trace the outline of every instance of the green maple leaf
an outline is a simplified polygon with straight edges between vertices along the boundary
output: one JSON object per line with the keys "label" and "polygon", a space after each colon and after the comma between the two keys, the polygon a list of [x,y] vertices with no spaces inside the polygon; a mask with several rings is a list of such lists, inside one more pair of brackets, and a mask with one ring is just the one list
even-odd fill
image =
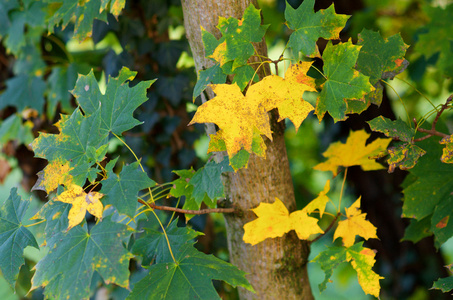
{"label": "green maple leaf", "polygon": [[14,289],[16,280],[21,266],[25,263],[22,253],[27,246],[31,246],[40,249],[32,233],[22,225],[22,220],[30,202],[22,199],[17,193],[17,188],[12,188],[9,196],[5,202],[0,207],[0,269],[4,277],[10,286]]}
{"label": "green maple leaf", "polygon": [[99,116],[101,112],[98,111],[90,116],[83,116],[79,109],[76,109],[70,117],[63,116],[59,123],[60,134],[56,134],[40,133],[39,137],[33,141],[32,146],[35,156],[46,159],[50,162],[55,160],[70,161],[71,166],[81,166],[89,162],[95,163],[90,156],[88,150],[90,146],[97,149],[106,144],[107,133],[101,134],[100,127],[101,119]]}
{"label": "green maple leaf", "polygon": [[406,227],[405,231],[404,236],[401,241],[411,241],[414,243],[416,243],[424,238],[432,235],[431,228],[431,221],[432,215],[431,215],[419,221],[420,220],[412,219],[410,220],[410,224]]}
{"label": "green maple leaf", "polygon": [[234,287],[241,286],[251,291],[255,291],[245,278],[245,272],[241,271],[234,266],[219,259],[211,255],[207,255],[198,251],[190,244],[183,244],[180,249],[174,251],[176,262],[159,263],[151,266],[149,274],[135,285],[131,293],[127,299],[131,300],[138,299],[221,299],[212,284],[212,280],[221,280],[225,281]]}
{"label": "green maple leaf", "polygon": [[399,139],[400,141],[407,142],[411,142],[415,135],[416,131],[407,124],[400,119],[393,121],[389,119],[382,116],[379,117],[367,122],[370,126],[371,130],[384,133],[388,137],[395,139]]}
{"label": "green maple leaf", "polygon": [[134,230],[126,225],[112,222],[107,218],[91,228],[90,232],[78,225],[67,232],[58,234],[59,243],[57,247],[52,248],[49,252],[35,267],[36,271],[32,279],[32,288],[45,287],[44,293],[47,298],[62,299],[88,299],[90,295],[90,285],[94,271],[98,272],[106,283],[114,283],[126,289],[129,285],[129,259],[133,257],[123,246],[121,240],[127,238]]}
{"label": "green maple leaf", "polygon": [[[206,195],[212,200],[222,197],[224,197],[224,190],[222,181],[221,174],[225,172],[230,172],[234,170],[229,166],[228,160],[224,160],[219,164],[214,161],[209,162],[202,168],[197,171],[190,180],[189,183],[194,186],[192,194],[196,202],[201,204]],[[205,203],[209,206],[213,206],[209,203]]]}
{"label": "green maple leaf", "polygon": [[18,112],[22,112],[26,108],[34,108],[40,115],[44,105],[44,93],[47,87],[45,82],[40,78],[35,76],[31,76],[23,74],[23,75],[16,76],[6,81],[7,88],[0,96],[0,110],[8,106],[12,106],[16,108]]}
{"label": "green maple leaf", "polygon": [[225,83],[227,76],[222,70],[221,66],[220,68],[220,63],[218,63],[213,66],[204,70],[200,70],[198,74],[198,79],[193,92],[193,97],[194,99],[204,91],[209,84],[221,84]]}
{"label": "green maple leaf", "polygon": [[[155,263],[164,263],[171,262],[172,258],[169,251],[167,240],[163,232],[152,229],[145,228],[146,233],[144,236],[137,239],[134,244],[131,251],[133,254],[142,256],[143,260],[142,265],[150,265],[155,258]],[[203,234],[187,227],[177,227],[177,219],[170,224],[166,230],[166,233],[172,249],[179,249],[184,244],[191,242],[193,239]]]}
{"label": "green maple leaf", "polygon": [[107,22],[107,8],[110,7],[109,12],[116,16],[118,16],[125,4],[125,0],[89,0],[81,2],[78,0],[67,0],[63,1],[59,0],[49,0],[51,7],[56,8],[48,22],[48,28],[49,32],[54,32],[54,27],[61,22],[63,29],[67,26],[70,21],[74,19],[74,37],[80,41],[92,35],[92,26],[94,19],[102,20],[102,21]]}
{"label": "green maple leaf", "polygon": [[76,98],[82,109],[86,115],[93,115],[99,108],[101,123],[101,131],[113,132],[118,135],[142,123],[133,117],[134,110],[147,100],[146,91],[155,80],[147,81],[142,81],[133,87],[129,87],[128,81],[133,80],[138,72],[130,71],[127,67],[123,67],[116,78],[109,78],[107,85],[105,94],[101,93],[97,82],[92,71],[87,76],[79,75],[75,88],[71,92]]}
{"label": "green maple leaf", "polygon": [[125,214],[128,216],[133,217],[136,211],[138,192],[146,188],[155,186],[157,184],[147,176],[147,174],[138,169],[139,164],[136,162],[129,165],[125,165],[118,175],[112,172],[108,176],[106,180],[102,181],[102,187],[100,191],[104,196],[102,199],[104,206],[111,205],[115,207],[120,214]]}
{"label": "green maple leaf", "polygon": [[9,16],[10,11],[20,8],[20,5],[18,0],[5,0],[0,2],[0,36],[5,36],[8,32],[8,30],[11,26],[11,19]]}
{"label": "green maple leaf", "polygon": [[378,298],[380,289],[379,280],[384,278],[373,272],[372,268],[375,262],[374,258],[375,254],[371,249],[362,247],[363,242],[359,242],[350,247],[330,247],[313,259],[313,262],[318,262],[325,273],[325,280],[318,286],[321,292],[326,289],[327,282],[329,282],[335,268],[340,264],[344,262],[350,262],[354,269],[357,271],[359,283],[366,294],[370,294]]}
{"label": "green maple leaf", "polygon": [[[451,291],[453,288],[453,276],[449,276],[451,277],[441,278],[434,282],[432,289],[439,289],[443,292],[445,293]],[[449,269],[450,275],[453,270],[453,264],[451,264],[445,267]]]}
{"label": "green maple leaf", "polygon": [[369,81],[369,77],[363,75],[353,69],[356,63],[360,50],[360,46],[353,45],[351,41],[344,43],[334,45],[329,41],[322,57],[324,61],[324,72],[327,79],[323,86],[322,90],[318,97],[315,112],[320,122],[327,110],[335,122],[346,119],[347,104],[347,100],[354,100],[359,101],[369,92],[373,90],[373,88]]}
{"label": "green maple leaf", "polygon": [[374,85],[382,78],[386,76],[386,74],[391,73],[395,76],[400,73],[405,69],[405,65],[403,63],[406,50],[409,46],[405,44],[400,35],[401,34],[396,34],[386,39],[382,38],[380,34],[364,28],[359,35],[359,39],[357,45],[362,46],[357,60],[356,69],[365,75],[370,77],[370,82]]}
{"label": "green maple leaf", "polygon": [[450,222],[451,213],[453,210],[453,197],[451,190],[453,167],[451,164],[445,164],[439,159],[442,154],[442,146],[432,138],[419,143],[426,150],[426,154],[421,158],[415,167],[410,170],[410,174],[405,180],[403,184],[404,188],[403,192],[404,196],[403,211],[402,217],[413,218],[420,221],[428,217],[430,218],[430,232],[434,233],[436,247],[440,247],[447,240],[453,235],[453,222]]}
{"label": "green maple leaf", "polygon": [[393,147],[388,148],[388,153],[390,157],[387,161],[389,168],[388,172],[391,173],[398,167],[402,170],[407,170],[413,168],[417,163],[420,157],[426,154],[426,151],[422,149],[418,146],[411,143],[406,143],[401,145]]}
{"label": "green maple leaf", "polygon": [[333,3],[329,8],[324,10],[322,9],[315,13],[314,8],[315,0],[305,0],[297,9],[293,9],[289,3],[286,3],[285,15],[287,26],[294,31],[290,36],[288,43],[288,47],[292,48],[295,56],[300,52],[309,57],[319,56],[319,51],[316,45],[317,41],[320,37],[326,39],[339,39],[339,34],[345,25],[350,16],[344,15],[339,15],[335,13],[335,9]]}
{"label": "green maple leaf", "polygon": [[452,44],[453,40],[451,34],[453,26],[450,20],[453,13],[453,4],[449,4],[444,8],[440,6],[434,7],[430,5],[424,5],[423,9],[430,19],[430,23],[426,25],[427,32],[418,35],[418,41],[415,46],[415,50],[420,53],[424,54],[427,59],[433,56],[434,54],[439,53],[439,57],[436,64],[439,69],[444,70],[447,76],[452,77],[453,75],[453,64],[451,60],[453,49]]}

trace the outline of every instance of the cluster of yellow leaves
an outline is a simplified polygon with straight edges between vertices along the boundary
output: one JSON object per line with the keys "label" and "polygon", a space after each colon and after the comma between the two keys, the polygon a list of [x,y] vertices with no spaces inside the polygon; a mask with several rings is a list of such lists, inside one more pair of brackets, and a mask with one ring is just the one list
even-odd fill
{"label": "cluster of yellow leaves", "polygon": [[366,142],[370,135],[363,130],[358,130],[360,131],[351,132],[345,144],[338,142],[332,143],[329,147],[323,154],[328,160],[315,166],[314,169],[324,171],[331,171],[335,177],[338,173],[338,167],[348,167],[358,165],[365,171],[384,169],[384,167],[370,158],[378,156],[378,154],[386,150],[392,139],[390,138],[384,138],[378,139],[366,145]]}
{"label": "cluster of yellow leaves", "polygon": [[289,67],[284,78],[274,75],[267,76],[255,85],[250,86],[245,96],[236,84],[231,85],[225,84],[211,85],[216,97],[200,106],[189,125],[196,123],[214,123],[219,126],[220,130],[217,137],[224,140],[229,157],[233,157],[242,148],[251,153],[253,136],[256,131],[272,140],[272,135],[267,112],[275,108],[279,110],[279,121],[288,118],[293,122],[297,130],[303,121],[314,108],[311,104],[305,101],[302,97],[305,91],[316,91],[314,80],[306,75],[312,63],[308,62],[302,62]]}
{"label": "cluster of yellow leaves", "polygon": [[72,207],[69,212],[68,219],[69,221],[68,230],[81,223],[84,219],[87,211],[94,216],[98,218],[102,218],[103,208],[100,198],[102,198],[103,194],[96,192],[92,192],[86,193],[82,187],[73,184],[65,191],[58,196],[55,200],[58,201],[72,204]]}

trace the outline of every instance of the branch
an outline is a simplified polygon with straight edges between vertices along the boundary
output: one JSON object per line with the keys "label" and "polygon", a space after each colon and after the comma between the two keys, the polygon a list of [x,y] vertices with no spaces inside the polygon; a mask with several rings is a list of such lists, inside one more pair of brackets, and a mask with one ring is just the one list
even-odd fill
{"label": "branch", "polygon": [[442,105],[440,110],[437,113],[432,125],[431,129],[429,130],[417,127],[417,122],[415,118],[413,120],[416,126],[418,132],[427,133],[427,135],[420,138],[414,139],[414,142],[418,142],[428,138],[434,135],[439,136],[443,138],[450,136],[436,130],[435,128],[438,121],[442,113],[448,108],[449,108],[449,104],[451,103],[453,96],[453,94],[447,98],[446,102]]}
{"label": "branch", "polygon": [[326,235],[328,231],[332,228],[338,219],[338,218],[341,214],[342,213],[337,213],[337,214],[330,224],[326,229],[323,234],[322,234],[318,236],[314,239],[311,241],[308,242],[311,244],[315,242],[321,238],[325,235]]}
{"label": "branch", "polygon": [[144,205],[151,207],[151,208],[160,210],[178,212],[178,213],[187,214],[199,215],[213,213],[235,213],[237,212],[235,208],[220,208],[210,209],[192,210],[188,210],[167,206],[159,206],[153,203],[147,203],[140,199],[138,199],[138,202]]}

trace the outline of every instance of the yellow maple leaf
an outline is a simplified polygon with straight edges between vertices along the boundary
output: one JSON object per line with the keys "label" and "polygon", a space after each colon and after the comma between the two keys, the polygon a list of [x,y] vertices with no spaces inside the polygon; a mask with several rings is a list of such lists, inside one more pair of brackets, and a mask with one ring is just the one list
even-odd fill
{"label": "yellow maple leaf", "polygon": [[338,226],[334,234],[333,240],[335,240],[339,237],[343,238],[343,243],[345,247],[349,247],[354,244],[356,235],[360,236],[367,240],[367,239],[372,238],[378,238],[376,234],[376,227],[370,222],[366,220],[366,213],[362,213],[360,207],[360,202],[361,198],[359,197],[349,208],[345,208],[347,220],[339,221]]}
{"label": "yellow maple leaf", "polygon": [[319,193],[318,197],[313,200],[302,209],[307,212],[309,214],[318,209],[319,211],[320,218],[322,218],[322,216],[325,210],[326,205],[329,200],[329,198],[326,194],[329,192],[330,188],[330,180],[327,180],[326,184],[325,185],[324,190]]}
{"label": "yellow maple leaf", "polygon": [[290,214],[284,204],[276,197],[274,203],[262,203],[256,208],[251,210],[257,215],[257,219],[244,225],[244,234],[243,238],[244,242],[254,245],[268,238],[280,237],[291,230],[295,230],[300,239],[308,239],[312,234],[323,233],[323,230],[317,225],[318,219],[311,217],[304,211],[297,211]]}
{"label": "yellow maple leaf", "polygon": [[380,287],[379,280],[384,278],[375,273],[372,269],[375,262],[375,252],[371,249],[367,248],[363,248],[360,252],[353,253],[349,250],[346,254],[346,259],[351,262],[352,267],[356,270],[358,276],[358,280],[360,285],[365,293],[372,295],[378,298],[380,291]]}
{"label": "yellow maple leaf", "polygon": [[230,85],[226,84],[210,85],[217,96],[200,106],[189,125],[196,123],[214,123],[222,129],[222,135],[225,141],[227,151],[230,158],[242,148],[251,153],[253,134],[255,129],[272,140],[272,136],[269,122],[269,118],[264,106],[260,104],[255,98],[249,97],[245,97],[242,93],[240,88],[235,84]]}
{"label": "yellow maple leaf", "polygon": [[328,158],[328,160],[315,166],[314,169],[324,171],[331,171],[335,177],[338,173],[338,167],[348,167],[358,165],[365,171],[384,169],[384,167],[369,157],[376,157],[381,152],[387,149],[388,144],[391,142],[392,138],[380,138],[366,145],[366,141],[370,135],[363,130],[351,132],[345,144],[338,142],[332,143],[329,147],[323,154],[323,156]]}
{"label": "yellow maple leaf", "polygon": [[93,192],[85,193],[82,187],[72,184],[69,188],[58,196],[55,200],[58,201],[72,204],[72,208],[70,209],[68,217],[69,223],[68,230],[79,224],[84,220],[86,212],[87,211],[94,216],[98,218],[102,218],[103,206],[99,199],[104,195],[97,192]]}
{"label": "yellow maple leaf", "polygon": [[[215,123],[222,130],[222,138],[225,142],[227,152],[231,159],[242,148],[251,153],[253,136],[256,132],[267,137],[272,140],[272,136],[267,112],[275,108],[279,111],[279,121],[288,118],[293,122],[297,130],[303,121],[314,108],[311,104],[302,99],[304,91],[316,91],[314,87],[314,80],[305,74],[312,64],[308,62],[304,62],[291,66],[286,73],[285,79],[275,75],[268,76],[249,88],[245,97],[236,83],[231,85],[226,84],[210,85],[216,94],[214,98],[201,105],[189,125],[196,123]],[[264,145],[264,142],[258,142],[257,145]]]}
{"label": "yellow maple leaf", "polygon": [[72,182],[73,178],[69,173],[73,168],[70,167],[69,161],[64,162],[57,159],[58,160],[51,161],[43,170],[38,173],[38,180],[32,190],[43,190],[49,193],[56,189],[60,185],[70,186]]}
{"label": "yellow maple leaf", "polygon": [[302,62],[291,66],[287,69],[284,79],[276,75],[267,76],[257,83],[249,88],[246,96],[254,97],[261,100],[260,101],[264,106],[267,112],[278,107],[279,117],[278,122],[288,117],[294,125],[297,132],[301,124],[306,118],[309,113],[314,110],[313,106],[302,98],[305,91],[316,91],[314,79],[306,75],[313,62]]}

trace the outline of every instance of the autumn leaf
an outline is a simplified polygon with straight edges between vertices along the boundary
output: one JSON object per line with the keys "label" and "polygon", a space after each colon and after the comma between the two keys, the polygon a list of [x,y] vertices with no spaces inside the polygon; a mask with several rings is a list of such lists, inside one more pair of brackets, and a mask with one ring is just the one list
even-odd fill
{"label": "autumn leaf", "polygon": [[388,173],[392,173],[397,166],[402,170],[410,169],[414,167],[418,161],[418,159],[426,153],[426,151],[422,149],[418,146],[411,143],[407,143],[397,146],[388,148],[388,153],[390,157],[387,161],[389,165]]}
{"label": "autumn leaf", "polygon": [[68,230],[81,223],[84,219],[87,211],[91,214],[99,219],[102,218],[103,208],[100,198],[102,198],[103,194],[97,192],[93,192],[85,193],[82,187],[75,185],[71,185],[68,189],[59,195],[54,201],[58,201],[72,204],[72,208],[70,209],[68,217],[69,223]]}
{"label": "autumn leaf", "polygon": [[293,9],[289,3],[286,3],[285,16],[287,22],[287,26],[294,31],[290,36],[288,44],[288,47],[292,48],[295,56],[297,57],[300,51],[305,55],[310,57],[319,56],[319,51],[316,43],[319,38],[330,39],[339,39],[339,34],[346,24],[346,22],[350,16],[336,14],[335,9],[333,5],[326,9],[322,9],[314,13],[314,8],[315,0],[305,0],[297,9]]}
{"label": "autumn leaf", "polygon": [[247,93],[247,97],[253,97],[259,99],[267,111],[278,108],[279,116],[278,122],[288,117],[294,125],[297,133],[298,129],[307,116],[314,108],[309,102],[305,101],[302,97],[305,91],[311,91],[316,92],[314,79],[306,75],[313,62],[300,62],[302,63],[292,65],[287,69],[284,79],[276,75],[266,76],[258,83],[250,87]]}
{"label": "autumn leaf", "polygon": [[300,239],[308,239],[312,234],[323,233],[324,231],[317,225],[318,219],[308,216],[307,211],[302,210],[296,211],[290,214],[284,204],[277,197],[274,203],[262,203],[256,208],[251,210],[257,215],[257,219],[244,225],[244,234],[243,238],[244,242],[254,245],[268,238],[280,237],[291,230],[295,230]]}
{"label": "autumn leaf", "polygon": [[58,160],[51,161],[42,171],[38,172],[38,180],[31,190],[42,190],[49,194],[56,189],[57,189],[58,185],[64,185],[69,188],[73,180],[72,175],[69,173],[73,168],[70,167],[69,161],[64,161]]}
{"label": "autumn leaf", "polygon": [[335,177],[338,173],[338,167],[348,167],[358,165],[364,170],[366,171],[383,169],[384,167],[368,157],[375,156],[386,149],[391,140],[392,139],[378,139],[366,145],[366,140],[371,136],[363,130],[358,130],[360,131],[351,132],[345,144],[338,142],[332,143],[329,147],[323,154],[323,156],[328,158],[328,160],[315,166],[314,169],[324,171],[331,171]]}
{"label": "autumn leaf", "polygon": [[318,209],[320,217],[321,218],[324,213],[327,202],[331,199],[326,195],[329,192],[330,188],[330,180],[327,180],[323,191],[319,193],[318,197],[313,200],[302,209],[309,214],[310,214],[317,209]]}
{"label": "autumn leaf", "polygon": [[356,235],[360,236],[367,240],[370,238],[377,238],[376,231],[376,227],[369,221],[365,220],[366,214],[361,212],[360,207],[360,197],[357,201],[352,204],[349,208],[345,208],[347,220],[339,221],[338,226],[334,234],[333,241],[340,237],[343,239],[343,243],[345,247],[349,247],[354,244]]}
{"label": "autumn leaf", "polygon": [[323,85],[322,90],[317,99],[316,114],[320,122],[328,111],[335,122],[346,119],[346,112],[348,108],[348,101],[360,101],[368,93],[375,89],[369,82],[369,77],[361,74],[354,69],[359,53],[361,47],[352,44],[351,39],[349,42],[334,45],[329,41],[324,51],[322,56],[324,63],[324,73],[327,80]]}
{"label": "autumn leaf", "polygon": [[443,138],[442,139],[439,143],[441,144],[445,144],[446,145],[444,149],[443,147],[443,153],[441,159],[442,162],[447,163],[453,163],[453,136],[451,135]]}
{"label": "autumn leaf", "polygon": [[363,242],[361,242],[348,247],[330,247],[326,250],[320,253],[313,261],[319,263],[322,269],[325,273],[325,280],[318,286],[321,292],[326,289],[327,282],[329,282],[335,268],[343,262],[350,262],[357,273],[359,283],[365,293],[379,298],[380,288],[379,280],[384,278],[374,272],[372,268],[375,262],[375,252],[371,249],[363,247]]}
{"label": "autumn leaf", "polygon": [[272,140],[272,136],[269,123],[269,118],[264,106],[259,104],[258,99],[244,96],[239,88],[236,84],[230,85],[223,84],[221,85],[212,85],[211,87],[217,96],[199,107],[194,117],[189,125],[196,123],[214,123],[222,129],[227,151],[230,158],[242,148],[251,153],[251,150],[254,128]]}
{"label": "autumn leaf", "polygon": [[[225,147],[230,159],[242,149],[250,153],[255,152],[264,154],[264,143],[259,135],[255,143],[259,149],[252,150],[252,144],[258,133],[266,136],[272,140],[269,119],[267,112],[277,107],[280,115],[279,121],[287,117],[293,122],[297,130],[302,122],[313,109],[311,104],[302,99],[304,91],[314,91],[314,80],[306,74],[312,63],[303,62],[292,66],[287,71],[284,79],[275,75],[268,76],[256,84],[251,86],[244,97],[237,84],[229,85],[224,84],[218,85],[210,85],[217,96],[199,107],[193,119],[189,124],[198,123],[214,123],[220,127],[221,134],[217,134],[217,141],[221,137],[225,143]],[[210,150],[223,146],[217,142],[216,146],[210,146]]]}

